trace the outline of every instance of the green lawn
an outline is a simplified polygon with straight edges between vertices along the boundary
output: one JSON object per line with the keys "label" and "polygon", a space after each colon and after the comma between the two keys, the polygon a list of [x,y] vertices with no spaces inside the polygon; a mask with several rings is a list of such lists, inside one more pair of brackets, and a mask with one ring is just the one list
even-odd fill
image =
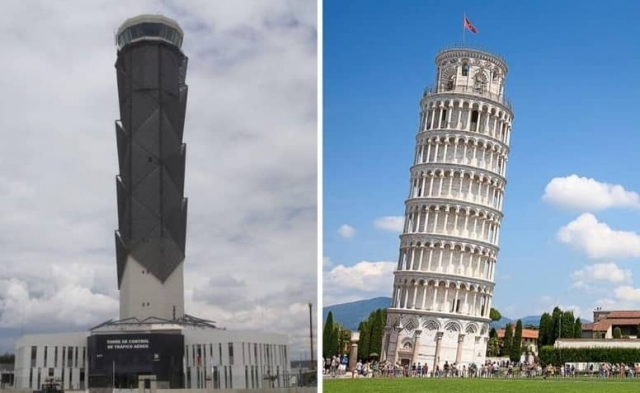
{"label": "green lawn", "polygon": [[377,379],[340,379],[332,380],[324,379],[323,384],[323,393],[397,393],[430,392],[457,393],[516,393],[520,392],[531,393],[539,392],[568,393],[596,393],[640,392],[640,379],[628,379],[618,380],[614,379],[602,380],[597,378],[589,379],[568,379],[554,378],[545,380],[541,378],[533,379],[461,379],[457,378],[449,379],[440,378],[434,379],[429,378],[425,379],[409,378],[387,379],[381,378]]}

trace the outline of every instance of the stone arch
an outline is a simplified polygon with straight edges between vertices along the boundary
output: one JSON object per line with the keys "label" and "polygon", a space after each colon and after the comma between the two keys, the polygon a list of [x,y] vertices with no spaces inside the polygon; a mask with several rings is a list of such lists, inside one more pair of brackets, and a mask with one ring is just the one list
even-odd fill
{"label": "stone arch", "polygon": [[413,350],[413,340],[409,337],[405,337],[401,342],[401,349],[407,351]]}
{"label": "stone arch", "polygon": [[476,334],[478,330],[478,325],[472,322],[468,324],[465,329],[465,333],[470,334]]}
{"label": "stone arch", "polygon": [[450,66],[445,68],[442,72],[441,77],[442,82],[446,84],[447,83],[452,80],[452,76],[455,83],[455,76],[457,76],[457,68],[454,66]]}
{"label": "stone arch", "polygon": [[440,330],[440,326],[439,322],[436,319],[430,318],[426,320],[425,320],[423,324],[423,328],[429,331],[436,331]]}
{"label": "stone arch", "polygon": [[455,321],[450,321],[445,324],[444,329],[445,331],[454,332],[459,332],[463,329],[462,328],[459,322]]}
{"label": "stone arch", "polygon": [[414,330],[420,326],[419,323],[415,317],[408,316],[410,317],[405,317],[403,324],[404,330],[409,334],[413,332]]}

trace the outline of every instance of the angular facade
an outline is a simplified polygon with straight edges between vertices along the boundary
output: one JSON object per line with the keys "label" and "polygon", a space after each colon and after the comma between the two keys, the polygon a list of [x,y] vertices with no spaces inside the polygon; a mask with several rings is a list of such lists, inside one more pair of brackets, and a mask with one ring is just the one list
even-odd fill
{"label": "angular facade", "polygon": [[427,365],[431,371],[446,364],[480,364],[484,362],[487,344],[501,221],[503,216],[502,205],[506,182],[506,167],[513,114],[511,106],[504,96],[504,84],[508,69],[505,61],[499,56],[465,47],[443,49],[436,57],[437,73],[435,86],[426,89],[420,103],[420,118],[413,165],[410,171],[410,192],[405,204],[405,226],[400,238],[400,255],[394,278],[392,304],[388,311],[387,327],[383,344],[383,358],[394,363]]}
{"label": "angular facade", "polygon": [[181,52],[182,31],[175,22],[161,16],[142,16],[125,21],[118,34],[118,50],[116,66],[119,98],[120,120],[116,122],[117,142],[120,174],[117,178],[118,220],[119,226],[116,235],[118,285],[120,290],[120,315],[122,319],[132,317],[156,317],[170,319],[180,318],[184,315],[183,286],[183,263],[185,256],[187,201],[184,197],[185,161],[186,148],[183,139],[187,93],[186,77],[187,57]]}

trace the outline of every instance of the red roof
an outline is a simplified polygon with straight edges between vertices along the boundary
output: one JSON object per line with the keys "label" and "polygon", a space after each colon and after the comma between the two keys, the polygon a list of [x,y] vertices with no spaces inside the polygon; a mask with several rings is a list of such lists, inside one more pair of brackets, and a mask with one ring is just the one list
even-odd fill
{"label": "red roof", "polygon": [[[522,338],[530,339],[534,339],[537,340],[538,338],[538,334],[539,334],[538,330],[532,329],[523,329],[522,332]],[[501,329],[497,331],[498,337],[499,338],[504,338],[505,330],[506,329]]]}
{"label": "red roof", "polygon": [[603,319],[636,319],[639,321],[636,323],[640,323],[640,311],[611,311],[611,312],[605,315]]}
{"label": "red roof", "polygon": [[601,320],[601,321],[593,323],[587,323],[582,325],[582,330],[585,331],[591,331],[598,332],[607,331],[608,329],[611,325],[611,321],[603,320]]}

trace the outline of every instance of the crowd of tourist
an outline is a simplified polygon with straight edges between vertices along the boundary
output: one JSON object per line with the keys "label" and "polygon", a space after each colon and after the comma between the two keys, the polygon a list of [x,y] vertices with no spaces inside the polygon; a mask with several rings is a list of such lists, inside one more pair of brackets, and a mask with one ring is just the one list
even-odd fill
{"label": "crowd of tourist", "polygon": [[389,362],[379,362],[375,359],[363,361],[358,359],[353,369],[349,369],[349,359],[346,354],[324,359],[324,375],[329,377],[376,378],[511,378],[529,378],[538,377],[549,378],[553,377],[568,378],[575,378],[580,375],[603,378],[636,378],[640,373],[640,364],[634,365],[603,363],[591,363],[586,370],[577,370],[575,365],[569,364],[557,367],[550,365],[543,367],[538,363],[530,363],[503,361],[488,361],[480,366],[473,364],[467,366],[445,361],[442,367],[436,365],[435,370],[430,370],[429,365],[420,363],[409,365],[393,364]]}

